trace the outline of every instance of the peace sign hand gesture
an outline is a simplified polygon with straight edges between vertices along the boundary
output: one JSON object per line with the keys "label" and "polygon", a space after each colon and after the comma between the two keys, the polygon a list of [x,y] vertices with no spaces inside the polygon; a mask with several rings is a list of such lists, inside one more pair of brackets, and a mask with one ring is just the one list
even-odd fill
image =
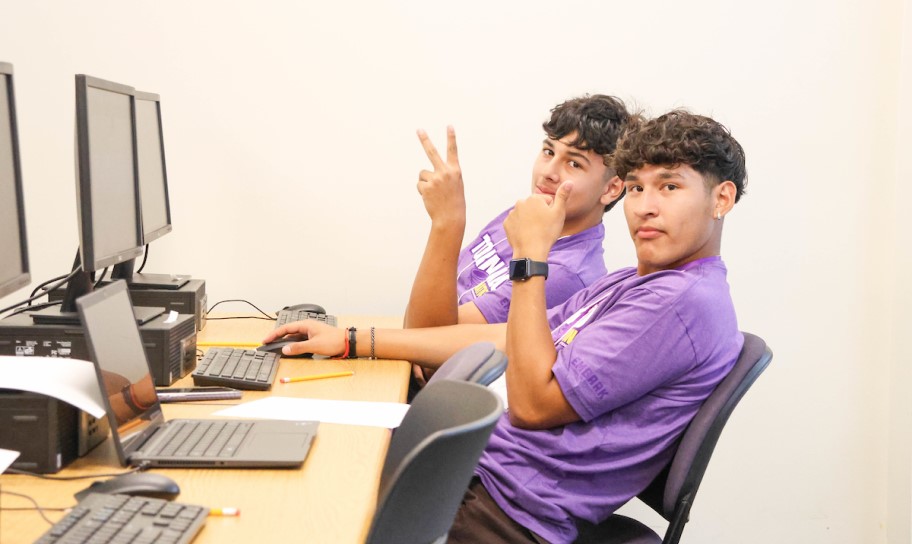
{"label": "peace sign hand gesture", "polygon": [[417,132],[419,139],[434,169],[433,171],[423,170],[419,173],[418,190],[422,197],[426,209],[433,223],[441,226],[464,225],[466,209],[463,183],[461,171],[459,164],[455,133],[453,126],[447,126],[447,145],[446,162],[442,159],[425,131],[420,128]]}

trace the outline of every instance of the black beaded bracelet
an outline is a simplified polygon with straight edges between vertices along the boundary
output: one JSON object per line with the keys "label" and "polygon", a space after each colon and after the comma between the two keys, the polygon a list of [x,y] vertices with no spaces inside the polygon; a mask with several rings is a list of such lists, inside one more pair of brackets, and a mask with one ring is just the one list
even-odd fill
{"label": "black beaded bracelet", "polygon": [[357,331],[355,327],[351,327],[348,329],[349,339],[349,347],[348,358],[351,359],[357,358],[356,339],[356,333]]}
{"label": "black beaded bracelet", "polygon": [[373,325],[370,329],[370,343],[371,341],[370,348],[370,359],[376,359],[375,352],[375,328]]}

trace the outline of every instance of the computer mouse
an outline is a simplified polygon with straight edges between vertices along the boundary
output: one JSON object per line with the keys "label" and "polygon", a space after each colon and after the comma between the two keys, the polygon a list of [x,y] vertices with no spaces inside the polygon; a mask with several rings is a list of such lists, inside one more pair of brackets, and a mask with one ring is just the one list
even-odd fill
{"label": "computer mouse", "polygon": [[81,500],[90,493],[119,494],[134,496],[141,496],[168,500],[172,500],[179,495],[180,489],[176,482],[167,476],[153,473],[139,472],[120,475],[107,480],[94,482],[89,486],[74,495],[77,500]]}
{"label": "computer mouse", "polygon": [[321,306],[316,304],[306,303],[291,305],[283,308],[283,310],[296,311],[303,311],[320,314],[327,314],[326,310]]}
{"label": "computer mouse", "polygon": [[307,335],[303,334],[291,334],[255,348],[258,351],[274,353],[278,354],[282,357],[291,358],[312,358],[313,354],[311,353],[303,353],[295,355],[286,355],[282,353],[282,348],[286,345],[302,341],[307,340]]}

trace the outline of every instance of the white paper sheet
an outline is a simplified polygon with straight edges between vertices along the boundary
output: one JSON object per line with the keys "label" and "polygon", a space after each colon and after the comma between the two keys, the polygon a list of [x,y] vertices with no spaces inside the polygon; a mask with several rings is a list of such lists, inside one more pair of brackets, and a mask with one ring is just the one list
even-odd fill
{"label": "white paper sheet", "polygon": [[309,421],[394,428],[399,426],[409,407],[409,404],[381,402],[351,401],[276,397],[268,398],[248,402],[218,411],[213,415],[231,417]]}
{"label": "white paper sheet", "polygon": [[490,384],[488,386],[489,389],[496,394],[501,397],[505,412],[508,408],[507,391],[507,386],[506,381],[505,374],[503,374],[497,378]]}
{"label": "white paper sheet", "polygon": [[0,474],[6,471],[20,454],[20,452],[0,448]]}
{"label": "white paper sheet", "polygon": [[11,389],[34,392],[62,400],[98,418],[106,414],[94,366],[92,362],[76,359],[34,356],[30,357],[0,356],[0,388]]}

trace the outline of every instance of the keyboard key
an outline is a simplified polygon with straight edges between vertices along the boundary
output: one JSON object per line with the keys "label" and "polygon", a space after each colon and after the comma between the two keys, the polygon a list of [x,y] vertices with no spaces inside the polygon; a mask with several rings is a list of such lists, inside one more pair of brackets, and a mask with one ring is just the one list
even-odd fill
{"label": "keyboard key", "polygon": [[200,531],[206,520],[208,509],[195,505],[169,502],[159,499],[101,494],[90,494],[35,542],[42,543],[78,543],[107,542],[114,543],[165,542],[177,544],[189,544]]}
{"label": "keyboard key", "polygon": [[335,316],[328,314],[320,314],[311,312],[304,310],[282,310],[277,313],[276,327],[292,322],[309,319],[321,321],[332,326],[337,326],[337,319]]}
{"label": "keyboard key", "polygon": [[259,390],[268,390],[274,382],[280,356],[276,354],[243,349],[223,347],[216,347],[208,349],[192,374],[194,385],[202,385],[225,386],[238,389]]}

